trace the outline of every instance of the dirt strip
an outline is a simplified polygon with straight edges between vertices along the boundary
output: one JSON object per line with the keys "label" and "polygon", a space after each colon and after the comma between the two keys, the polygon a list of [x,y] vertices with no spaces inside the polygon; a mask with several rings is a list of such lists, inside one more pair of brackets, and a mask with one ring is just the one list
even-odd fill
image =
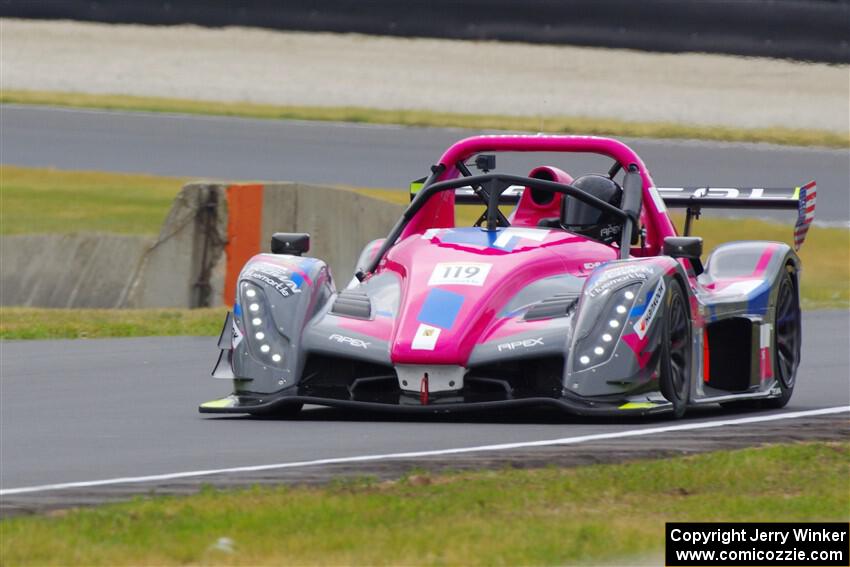
{"label": "dirt strip", "polygon": [[632,438],[499,452],[485,452],[428,458],[393,460],[284,469],[234,475],[224,474],[158,483],[127,484],[6,496],[0,498],[0,518],[126,500],[137,496],[182,495],[196,493],[201,487],[238,488],[261,484],[318,485],[345,478],[370,477],[382,480],[395,479],[413,470],[435,473],[453,471],[509,468],[570,467],[597,464],[626,462],[641,459],[657,459],[780,443],[812,441],[850,441],[850,420],[844,415],[832,415],[784,421],[777,421]]}

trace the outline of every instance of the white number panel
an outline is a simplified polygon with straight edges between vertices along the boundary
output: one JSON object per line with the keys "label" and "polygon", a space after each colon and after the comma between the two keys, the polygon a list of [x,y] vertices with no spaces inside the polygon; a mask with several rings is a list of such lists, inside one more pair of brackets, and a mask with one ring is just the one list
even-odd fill
{"label": "white number panel", "polygon": [[437,263],[428,282],[428,286],[439,285],[459,285],[482,286],[493,264],[485,263]]}

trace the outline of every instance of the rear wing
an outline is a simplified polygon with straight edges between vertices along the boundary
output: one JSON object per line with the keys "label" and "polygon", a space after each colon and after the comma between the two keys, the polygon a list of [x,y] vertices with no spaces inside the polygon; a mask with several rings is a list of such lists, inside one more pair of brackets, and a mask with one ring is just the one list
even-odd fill
{"label": "rear wing", "polygon": [[[797,210],[797,217],[794,233],[795,249],[799,250],[805,240],[809,227],[814,219],[816,199],[816,181],[811,181],[801,186],[792,188],[720,188],[698,187],[658,187],[651,193],[658,195],[665,206],[672,208],[682,208],[687,209],[684,233],[689,234],[692,220],[699,217],[702,209],[746,209]],[[481,200],[471,187],[460,187],[455,192],[455,204],[481,204]],[[512,186],[501,195],[500,204],[518,204],[524,188],[520,186]],[[411,201],[427,179],[423,178],[410,183],[410,195]],[[663,211],[663,209],[656,199],[656,206]]]}
{"label": "rear wing", "polygon": [[810,181],[802,186],[791,188],[722,188],[696,187],[657,187],[656,191],[665,205],[672,208],[683,208],[687,210],[684,233],[689,234],[692,218],[698,218],[703,208],[748,210],[747,209],[797,210],[797,218],[794,231],[795,250],[799,250],[804,242],[810,226],[814,219],[817,187],[815,181]]}

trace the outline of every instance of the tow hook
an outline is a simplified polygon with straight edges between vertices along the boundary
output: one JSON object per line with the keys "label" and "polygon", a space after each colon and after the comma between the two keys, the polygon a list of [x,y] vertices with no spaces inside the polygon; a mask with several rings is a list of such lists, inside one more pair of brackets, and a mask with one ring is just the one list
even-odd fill
{"label": "tow hook", "polygon": [[429,377],[427,371],[421,380],[420,385],[420,403],[423,405],[427,405],[429,402]]}

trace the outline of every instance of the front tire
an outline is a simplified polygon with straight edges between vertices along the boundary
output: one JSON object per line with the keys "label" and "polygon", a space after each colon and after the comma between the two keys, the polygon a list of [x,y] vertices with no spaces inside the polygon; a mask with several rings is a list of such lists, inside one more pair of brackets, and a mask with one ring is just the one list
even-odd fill
{"label": "front tire", "polygon": [[662,333],[661,358],[659,366],[659,384],[661,392],[664,396],[673,406],[673,414],[676,419],[681,418],[685,413],[689,400],[691,376],[691,358],[692,346],[690,316],[685,294],[681,286],[676,280],[669,284],[668,307],[664,316],[664,325]]}

